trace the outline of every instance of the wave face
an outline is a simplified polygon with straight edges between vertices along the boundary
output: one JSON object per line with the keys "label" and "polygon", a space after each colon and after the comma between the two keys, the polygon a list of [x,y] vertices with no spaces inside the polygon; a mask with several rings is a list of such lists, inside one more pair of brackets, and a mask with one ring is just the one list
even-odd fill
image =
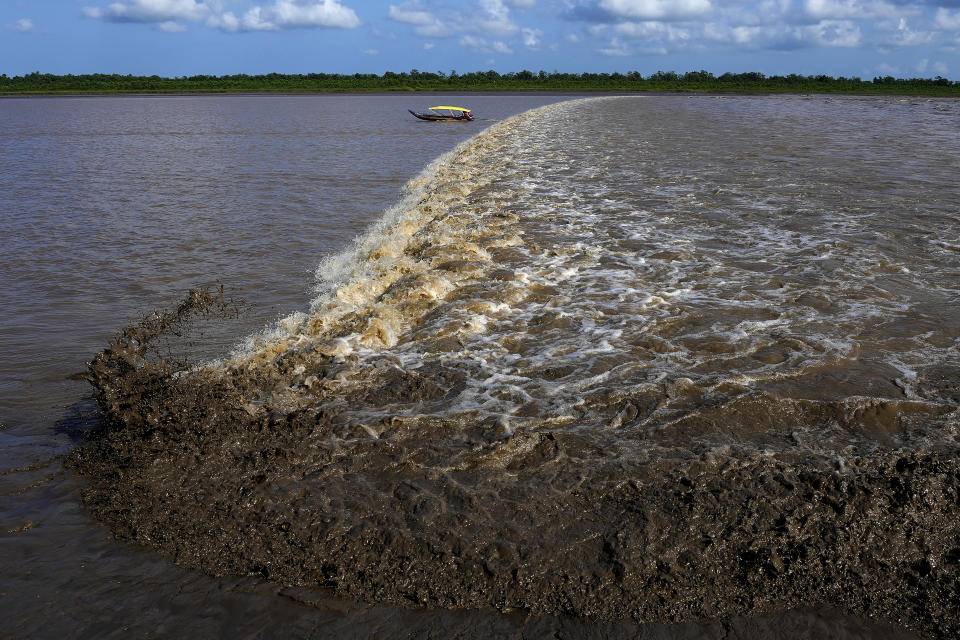
{"label": "wave face", "polygon": [[[258,573],[282,582],[326,586],[355,597],[450,607],[482,606],[608,619],[673,620],[747,614],[824,603],[908,623],[936,634],[960,631],[957,430],[960,423],[960,229],[955,222],[960,156],[957,102],[794,98],[640,98],[580,99],[542,107],[495,125],[433,162],[353,249],[322,264],[311,312],[289,316],[223,361],[184,372],[141,358],[138,350],[167,325],[162,320],[129,330],[91,365],[108,426],[76,459],[94,479],[88,503],[118,531],[214,573]],[[171,317],[214,303],[199,293]]]}

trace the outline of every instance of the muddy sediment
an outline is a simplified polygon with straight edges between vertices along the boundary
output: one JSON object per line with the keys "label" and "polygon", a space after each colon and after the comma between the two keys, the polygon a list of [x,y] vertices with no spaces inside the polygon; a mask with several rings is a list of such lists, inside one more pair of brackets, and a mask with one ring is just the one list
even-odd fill
{"label": "muddy sediment", "polygon": [[[104,424],[72,458],[91,482],[84,496],[90,509],[121,537],[156,548],[180,564],[220,575],[257,575],[282,584],[326,588],[357,599],[442,608],[492,607],[505,611],[568,615],[593,620],[680,621],[766,614],[786,609],[826,605],[915,629],[931,637],[954,638],[960,631],[960,467],[956,451],[901,451],[880,449],[833,463],[746,446],[671,454],[667,446],[656,456],[627,456],[590,432],[517,430],[509,434],[492,422],[464,425],[436,419],[357,427],[341,419],[342,398],[325,396],[319,384],[309,407],[284,412],[256,407],[250,400],[298,365],[294,362],[261,371],[176,371],[160,359],[143,357],[145,348],[169,323],[158,318],[121,334],[89,367],[104,415]],[[364,369],[378,391],[361,399],[364,403],[433,398],[457,388],[456,375],[408,373],[378,361]],[[196,291],[170,318],[215,306],[217,296]],[[332,358],[305,372],[322,380],[343,367]],[[625,417],[633,419],[648,399],[639,399]]]}

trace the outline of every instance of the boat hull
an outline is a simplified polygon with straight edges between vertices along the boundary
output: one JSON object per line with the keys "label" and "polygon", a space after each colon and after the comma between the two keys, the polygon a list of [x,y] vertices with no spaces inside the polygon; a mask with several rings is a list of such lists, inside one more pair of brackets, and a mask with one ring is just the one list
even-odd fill
{"label": "boat hull", "polygon": [[445,116],[430,114],[419,113],[409,109],[407,110],[415,117],[422,120],[433,121],[470,121],[472,118],[465,116]]}

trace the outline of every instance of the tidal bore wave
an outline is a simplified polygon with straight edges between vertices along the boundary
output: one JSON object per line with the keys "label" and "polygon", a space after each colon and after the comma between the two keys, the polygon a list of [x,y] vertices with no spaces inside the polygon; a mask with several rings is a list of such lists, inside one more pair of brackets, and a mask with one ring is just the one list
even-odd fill
{"label": "tidal bore wave", "polygon": [[[128,329],[92,362],[89,375],[99,394],[105,424],[74,457],[91,480],[86,502],[123,537],[158,548],[182,564],[217,574],[258,574],[284,584],[327,587],[352,598],[451,608],[481,607],[612,620],[672,621],[735,616],[826,604],[945,637],[960,635],[960,469],[957,436],[960,391],[958,230],[940,225],[954,215],[934,200],[901,215],[902,186],[883,188],[887,168],[871,149],[815,149],[801,133],[820,117],[798,100],[795,132],[778,120],[776,136],[744,127],[731,137],[723,105],[704,111],[662,108],[651,98],[610,98],[552,104],[498,123],[432,163],[354,249],[321,265],[312,310],[290,316],[221,362],[185,368],[144,356],[148,344],[186,316],[223,302],[211,292],[196,291],[179,309]],[[871,117],[875,103],[853,102],[843,106]]]}

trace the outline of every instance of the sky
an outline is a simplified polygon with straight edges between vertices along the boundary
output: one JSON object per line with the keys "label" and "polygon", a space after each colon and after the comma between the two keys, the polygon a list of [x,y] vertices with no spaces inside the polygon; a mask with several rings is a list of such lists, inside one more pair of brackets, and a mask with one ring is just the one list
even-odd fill
{"label": "sky", "polygon": [[388,71],[466,72],[492,69],[502,73],[525,69],[570,72],[639,72],[708,70],[712,73],[758,71],[768,75],[797,73],[802,75],[928,77],[960,78],[960,0],[405,0],[378,2],[370,0],[0,0],[0,72],[12,77],[35,71],[54,74],[109,73],[168,76],[280,73],[381,73]]}

